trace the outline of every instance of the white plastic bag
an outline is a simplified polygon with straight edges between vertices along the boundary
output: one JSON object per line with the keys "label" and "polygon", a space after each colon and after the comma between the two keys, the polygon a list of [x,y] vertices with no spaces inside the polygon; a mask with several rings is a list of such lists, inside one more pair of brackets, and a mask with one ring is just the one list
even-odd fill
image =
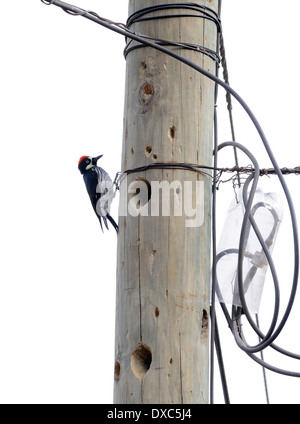
{"label": "white plastic bag", "polygon": [[[237,195],[237,199],[232,202],[229,208],[223,231],[221,236],[217,250],[217,295],[220,302],[237,306],[242,306],[240,298],[237,275],[238,257],[238,253],[241,230],[245,209],[242,197],[243,189],[241,188]],[[245,254],[243,260],[243,285],[247,307],[251,313],[257,313],[259,308],[268,266],[267,258],[257,237],[249,221],[247,226],[246,237],[245,241],[246,245]],[[283,208],[280,196],[276,193],[264,193],[261,189],[257,189],[254,198],[251,210],[251,213],[266,244],[271,254],[272,252],[280,223],[282,220]]]}

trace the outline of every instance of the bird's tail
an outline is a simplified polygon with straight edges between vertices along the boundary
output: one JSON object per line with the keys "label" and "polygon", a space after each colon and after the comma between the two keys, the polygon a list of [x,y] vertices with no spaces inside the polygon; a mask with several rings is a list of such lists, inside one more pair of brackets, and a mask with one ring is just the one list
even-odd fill
{"label": "bird's tail", "polygon": [[117,224],[112,217],[108,214],[106,216],[107,220],[108,219],[115,229],[118,234],[119,228]]}

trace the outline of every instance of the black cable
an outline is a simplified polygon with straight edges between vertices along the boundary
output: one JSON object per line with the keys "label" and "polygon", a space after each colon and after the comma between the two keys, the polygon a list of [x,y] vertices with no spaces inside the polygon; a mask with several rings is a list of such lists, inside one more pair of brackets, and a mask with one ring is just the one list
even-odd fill
{"label": "black cable", "polygon": [[[173,47],[177,47],[182,49],[193,50],[193,51],[201,53],[209,57],[217,63],[219,64],[220,62],[220,57],[212,50],[202,46],[194,44],[179,42],[172,42],[159,39],[152,37],[144,37],[153,41],[159,45]],[[130,47],[131,43],[131,40],[126,46],[124,50],[124,56],[126,60],[128,54],[132,51],[139,48],[143,48],[147,45],[143,44],[138,44]]]}
{"label": "black cable", "polygon": [[[221,23],[219,17],[219,13],[217,13],[212,9],[208,7],[194,3],[173,3],[169,4],[164,4],[153,6],[148,7],[138,10],[128,17],[126,24],[128,29],[134,23],[143,21],[147,20],[184,17],[196,17],[206,19],[214,22],[217,27],[218,32],[222,31],[221,30]],[[181,9],[190,10],[195,12],[200,13],[200,15],[182,14],[162,15],[147,17],[144,16],[157,11],[166,10],[173,10],[176,9]]]}
{"label": "black cable", "polygon": [[220,339],[217,321],[217,319],[215,319],[215,328],[214,335],[215,345],[218,361],[221,379],[221,381],[223,392],[225,404],[230,404],[230,398],[229,393],[226,376],[225,367],[224,365],[222,352]]}
{"label": "black cable", "polygon": [[[167,19],[187,17],[198,18],[211,21],[216,25],[219,34],[221,31],[221,23],[218,14],[211,9],[210,8],[192,3],[174,3],[172,4],[165,4],[154,6],[144,8],[133,13],[127,20],[126,26],[128,29],[134,24],[140,22],[161,19]],[[206,55],[219,64],[220,62],[220,58],[218,54],[219,48],[217,48],[216,52],[203,46],[193,44],[189,43],[169,41],[143,35],[143,37],[147,38],[163,46],[176,47],[195,51]],[[188,14],[184,13],[170,14],[146,16],[150,13],[152,14],[159,11],[170,10],[177,10],[175,9],[184,10],[189,10],[199,13],[197,14]],[[125,59],[131,50],[132,51],[138,48],[148,47],[146,43],[142,43],[131,46],[133,41],[132,39],[128,42],[126,36],[126,46],[124,50]]]}

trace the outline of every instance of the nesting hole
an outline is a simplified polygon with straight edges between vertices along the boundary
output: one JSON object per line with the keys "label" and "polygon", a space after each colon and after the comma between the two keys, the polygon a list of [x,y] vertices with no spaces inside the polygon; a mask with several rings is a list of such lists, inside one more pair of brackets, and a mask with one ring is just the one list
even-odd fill
{"label": "nesting hole", "polygon": [[132,353],[131,358],[131,367],[132,371],[136,378],[137,378],[141,381],[143,380],[147,373],[150,368],[152,360],[152,353],[150,347],[145,344],[141,342],[140,342]]}
{"label": "nesting hole", "polygon": [[138,178],[130,184],[130,187],[129,198],[132,199],[136,196],[139,195],[138,200],[135,205],[136,208],[139,209],[143,208],[150,201],[152,192],[151,191],[151,186],[150,182],[146,179],[142,178]]}
{"label": "nesting hole", "polygon": [[138,178],[137,181],[140,181],[146,184],[148,192],[147,198],[148,202],[150,201],[152,192],[151,191],[151,185],[149,181],[147,179],[143,178]]}
{"label": "nesting hole", "polygon": [[156,306],[154,309],[154,317],[157,318],[159,317],[160,311],[158,307]]}

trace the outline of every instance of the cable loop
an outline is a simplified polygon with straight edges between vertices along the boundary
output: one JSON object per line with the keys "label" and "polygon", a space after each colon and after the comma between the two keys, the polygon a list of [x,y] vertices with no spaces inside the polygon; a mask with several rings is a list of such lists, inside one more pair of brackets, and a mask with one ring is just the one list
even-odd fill
{"label": "cable loop", "polygon": [[[126,26],[129,29],[133,24],[144,21],[148,21],[162,19],[184,18],[188,17],[197,18],[201,18],[213,22],[217,27],[217,31],[221,33],[221,21],[215,11],[207,7],[195,4],[196,3],[174,3],[172,4],[164,4],[155,6],[147,7],[135,12],[127,19]],[[189,43],[172,41],[168,40],[168,41],[152,37],[146,37],[144,34],[144,38],[148,38],[163,46],[176,47],[199,52],[209,57],[219,65],[221,60],[218,54],[212,50],[202,46]],[[158,11],[171,10],[177,10],[189,10],[197,12],[199,14],[192,14],[182,13],[151,16],[144,16],[150,13],[154,13]],[[128,42],[126,36],[126,46],[124,50],[125,59],[130,52],[136,49],[146,47],[144,43],[137,44],[132,46],[133,39]]]}
{"label": "cable loop", "polygon": [[[200,5],[193,3],[175,3],[171,4],[165,4],[154,6],[147,7],[135,12],[128,17],[126,24],[128,29],[133,23],[149,20],[184,17],[193,17],[206,19],[211,21],[215,23],[217,27],[218,32],[221,32],[221,22],[217,13],[212,9],[205,6]],[[179,14],[174,15],[162,15],[147,17],[143,17],[147,14],[162,10],[167,10],[169,9],[173,10],[176,9],[186,9],[190,10],[195,11],[202,15]]]}

